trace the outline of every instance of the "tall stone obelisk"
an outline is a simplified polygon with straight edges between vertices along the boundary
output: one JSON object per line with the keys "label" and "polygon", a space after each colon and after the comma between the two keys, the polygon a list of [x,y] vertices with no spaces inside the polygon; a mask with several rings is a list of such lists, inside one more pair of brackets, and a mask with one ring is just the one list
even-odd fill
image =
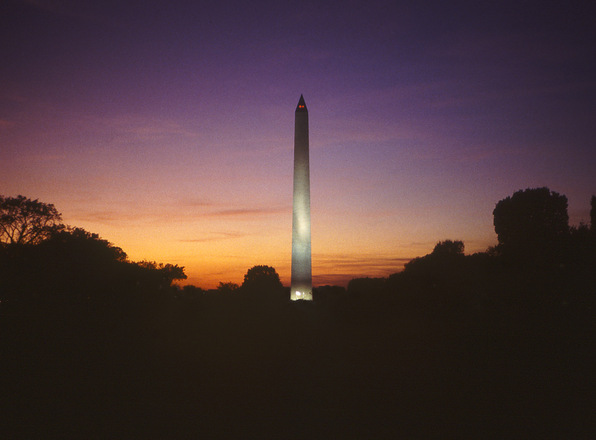
{"label": "tall stone obelisk", "polygon": [[308,112],[302,94],[295,112],[294,174],[293,193],[292,255],[291,276],[291,300],[312,300],[311,244],[310,201],[309,143]]}

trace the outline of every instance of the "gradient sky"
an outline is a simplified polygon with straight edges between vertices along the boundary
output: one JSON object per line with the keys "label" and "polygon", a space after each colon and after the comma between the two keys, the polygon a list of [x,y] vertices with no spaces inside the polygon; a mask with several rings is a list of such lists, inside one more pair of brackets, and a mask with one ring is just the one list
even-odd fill
{"label": "gradient sky", "polygon": [[496,1],[402,1],[283,2],[171,1],[7,0],[0,5],[0,195],[22,195],[56,205],[66,224],[82,227],[119,246],[135,261],[146,259],[185,266],[189,283],[211,289],[220,281],[241,283],[246,270],[256,264],[274,265],[286,286],[290,277],[294,109],[302,92],[310,117],[313,284],[344,284],[356,276],[384,276],[400,270],[409,259],[430,253],[438,240],[462,239],[469,254],[496,244],[492,215],[495,203],[521,189],[545,186],[568,197],[571,224],[589,223],[590,196],[596,193],[596,16],[593,2]]}

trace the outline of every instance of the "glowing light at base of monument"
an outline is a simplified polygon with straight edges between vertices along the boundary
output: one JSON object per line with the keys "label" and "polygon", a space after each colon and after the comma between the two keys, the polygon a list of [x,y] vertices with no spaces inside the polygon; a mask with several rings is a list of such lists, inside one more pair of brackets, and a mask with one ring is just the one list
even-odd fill
{"label": "glowing light at base of monument", "polygon": [[292,289],[291,292],[291,300],[295,301],[298,300],[305,300],[309,301],[313,299],[311,290],[305,291],[301,291]]}

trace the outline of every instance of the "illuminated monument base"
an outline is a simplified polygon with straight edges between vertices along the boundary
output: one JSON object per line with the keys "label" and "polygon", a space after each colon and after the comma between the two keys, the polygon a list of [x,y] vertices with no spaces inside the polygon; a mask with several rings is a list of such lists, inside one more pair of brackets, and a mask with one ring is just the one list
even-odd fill
{"label": "illuminated monument base", "polygon": [[312,300],[311,246],[310,207],[309,145],[308,114],[304,99],[301,95],[295,114],[294,174],[293,199],[292,248],[291,283],[291,300]]}
{"label": "illuminated monument base", "polygon": [[291,299],[295,301],[298,300],[305,300],[310,301],[313,299],[312,296],[312,291],[307,291],[306,289],[303,293],[303,291],[295,290],[297,291],[292,291]]}

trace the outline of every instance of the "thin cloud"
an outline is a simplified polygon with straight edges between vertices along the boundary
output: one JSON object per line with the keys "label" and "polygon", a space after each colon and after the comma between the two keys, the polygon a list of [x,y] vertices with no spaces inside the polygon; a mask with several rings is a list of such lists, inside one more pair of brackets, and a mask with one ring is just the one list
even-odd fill
{"label": "thin cloud", "polygon": [[266,215],[284,213],[289,211],[289,207],[276,207],[274,208],[244,208],[224,209],[203,214],[204,216],[215,217],[245,217]]}
{"label": "thin cloud", "polygon": [[181,203],[178,204],[184,206],[191,208],[207,208],[212,207],[216,205],[214,202],[208,200],[200,199],[190,199],[179,202]]}
{"label": "thin cloud", "polygon": [[80,211],[68,217],[72,220],[112,225],[126,222],[137,221],[148,218],[145,214],[123,212],[106,210],[100,211]]}
{"label": "thin cloud", "polygon": [[[131,223],[140,224],[164,224],[196,222],[201,218],[230,218],[247,219],[290,212],[290,207],[260,207],[248,208],[244,207],[234,208],[221,207],[222,205],[208,200],[196,199],[170,204],[166,207],[144,206],[139,203],[130,203],[122,204],[119,209],[86,209],[82,208],[67,214],[69,222],[87,222],[111,225],[126,225]],[[210,240],[200,236],[196,242]]]}
{"label": "thin cloud", "polygon": [[387,275],[402,269],[406,263],[414,257],[410,258],[385,256],[339,256],[329,255],[327,256],[314,254],[313,259],[318,269],[333,269],[354,276],[355,274],[366,273],[370,274],[377,273],[384,273]]}
{"label": "thin cloud", "polygon": [[198,198],[196,199],[189,199],[181,201],[179,204],[193,211],[193,216],[210,217],[246,217],[267,215],[283,213],[287,213],[292,209],[288,206],[260,207],[232,207],[205,199]]}
{"label": "thin cloud", "polygon": [[196,243],[215,242],[225,240],[240,238],[247,236],[248,234],[236,232],[215,232],[217,233],[212,233],[204,237],[199,238],[187,239],[181,239],[178,241],[185,243]]}
{"label": "thin cloud", "polygon": [[129,138],[144,141],[160,139],[170,139],[174,137],[196,140],[200,137],[198,132],[188,129],[178,122],[170,119],[147,117],[131,114],[117,116],[106,118],[107,117],[86,116],[85,120],[92,125],[100,124],[107,128],[110,128],[118,137]]}
{"label": "thin cloud", "polygon": [[22,157],[21,161],[26,162],[39,162],[43,163],[44,162],[55,163],[66,160],[69,156],[66,154],[61,154],[39,153],[35,153],[33,154],[29,154]]}
{"label": "thin cloud", "polygon": [[409,262],[413,258],[408,258],[385,256],[352,256],[316,255],[313,255],[313,275],[312,277],[314,285],[335,285],[346,286],[351,279],[365,277],[376,277],[385,278],[392,274],[403,270],[405,264]]}

